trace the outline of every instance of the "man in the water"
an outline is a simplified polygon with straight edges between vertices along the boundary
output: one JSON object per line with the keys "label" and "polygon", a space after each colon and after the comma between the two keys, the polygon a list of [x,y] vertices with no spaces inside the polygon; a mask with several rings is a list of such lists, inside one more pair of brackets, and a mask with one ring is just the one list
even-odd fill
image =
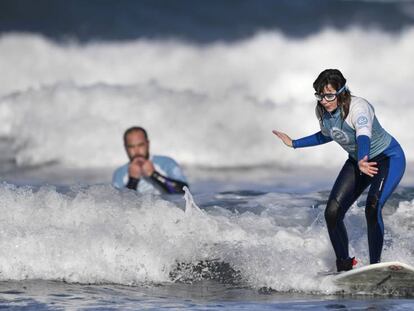
{"label": "man in the water", "polygon": [[135,190],[142,193],[144,192],[167,193],[173,194],[184,192],[183,188],[188,185],[187,181],[179,165],[170,157],[154,155],[150,156],[149,149],[150,142],[146,130],[141,127],[134,126],[126,130],[123,137],[125,149],[130,160],[128,163],[120,167],[114,172],[112,180],[112,185],[118,189],[127,188]]}

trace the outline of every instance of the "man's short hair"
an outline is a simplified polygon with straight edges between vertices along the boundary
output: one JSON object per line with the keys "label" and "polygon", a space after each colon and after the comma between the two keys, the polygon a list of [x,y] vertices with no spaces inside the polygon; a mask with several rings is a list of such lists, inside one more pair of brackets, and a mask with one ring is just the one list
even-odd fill
{"label": "man's short hair", "polygon": [[143,133],[146,140],[148,141],[148,136],[146,130],[143,128],[138,126],[134,126],[129,128],[125,131],[123,136],[124,144],[126,144],[126,137],[131,133],[136,131],[139,132],[139,131]]}

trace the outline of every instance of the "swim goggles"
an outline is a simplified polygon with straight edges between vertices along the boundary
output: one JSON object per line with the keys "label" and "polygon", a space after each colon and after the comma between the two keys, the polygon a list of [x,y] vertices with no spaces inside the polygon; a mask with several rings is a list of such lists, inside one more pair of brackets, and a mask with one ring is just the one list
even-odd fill
{"label": "swim goggles", "polygon": [[328,93],[322,94],[316,93],[314,94],[316,99],[319,101],[321,101],[324,99],[329,102],[335,100],[337,96],[347,89],[346,85],[343,86],[343,87],[339,89],[336,93]]}

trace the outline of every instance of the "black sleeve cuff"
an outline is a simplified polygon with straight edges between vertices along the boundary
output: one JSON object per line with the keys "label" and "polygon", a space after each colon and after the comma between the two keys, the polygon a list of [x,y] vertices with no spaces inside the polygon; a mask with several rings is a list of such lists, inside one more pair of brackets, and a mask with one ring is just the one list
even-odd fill
{"label": "black sleeve cuff", "polygon": [[128,182],[126,186],[129,189],[136,190],[139,182],[139,177],[138,179],[133,177],[129,176],[129,178]]}

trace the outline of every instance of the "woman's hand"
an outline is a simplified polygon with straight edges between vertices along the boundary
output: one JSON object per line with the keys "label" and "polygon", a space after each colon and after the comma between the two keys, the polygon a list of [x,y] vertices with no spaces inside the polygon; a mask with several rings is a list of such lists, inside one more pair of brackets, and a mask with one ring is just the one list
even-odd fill
{"label": "woman's hand", "polygon": [[280,139],[284,142],[283,143],[289,147],[293,147],[292,139],[286,134],[285,133],[274,130],[272,132]]}
{"label": "woman's hand", "polygon": [[368,156],[366,156],[358,162],[358,165],[361,172],[371,177],[372,177],[378,173],[378,168],[376,167],[377,163],[378,162],[368,162]]}

